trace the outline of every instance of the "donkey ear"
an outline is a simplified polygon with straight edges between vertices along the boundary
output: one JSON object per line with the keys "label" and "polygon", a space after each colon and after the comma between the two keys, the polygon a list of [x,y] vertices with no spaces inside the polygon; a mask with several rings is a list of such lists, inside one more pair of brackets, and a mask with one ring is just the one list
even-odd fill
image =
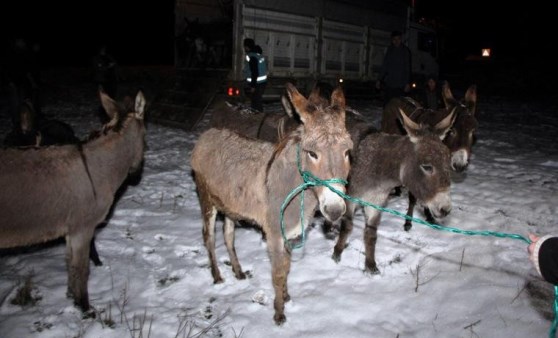
{"label": "donkey ear", "polygon": [[442,141],[445,137],[448,131],[450,130],[454,123],[456,119],[457,114],[456,113],[456,107],[454,107],[448,115],[434,126],[434,130]]}
{"label": "donkey ear", "polygon": [[292,105],[287,96],[283,95],[281,97],[281,102],[282,106],[286,113],[290,118],[294,118],[293,106]]}
{"label": "donkey ear", "polygon": [[301,94],[298,91],[294,85],[288,82],[286,85],[287,93],[295,109],[299,114],[301,120],[303,124],[307,122],[310,117],[310,115],[307,111],[308,100]]}
{"label": "donkey ear", "polygon": [[474,115],[476,108],[477,96],[477,92],[476,85],[471,85],[468,89],[465,94],[465,103],[469,112],[473,115]]}
{"label": "donkey ear", "polygon": [[110,118],[109,122],[105,124],[104,129],[106,130],[107,128],[115,126],[118,120],[118,107],[115,101],[107,95],[101,87],[99,90],[99,94],[101,102],[102,105],[105,111]]}
{"label": "donkey ear", "polygon": [[416,143],[417,141],[418,134],[421,127],[420,125],[410,119],[401,108],[398,108],[399,112],[400,120],[405,130],[406,130],[411,142]]}
{"label": "donkey ear", "polygon": [[342,117],[342,121],[345,121],[346,115],[346,102],[344,94],[344,92],[341,86],[337,86],[333,92],[332,91],[331,100],[331,106],[335,108],[340,114],[341,119]]}
{"label": "donkey ear", "polygon": [[442,87],[442,98],[446,107],[449,107],[455,105],[455,98],[454,98],[452,93],[448,82],[446,81],[444,81],[444,83]]}
{"label": "donkey ear", "polygon": [[143,119],[144,117],[144,110],[146,105],[146,101],[142,90],[139,90],[136,96],[134,109],[135,113],[135,117],[138,119]]}
{"label": "donkey ear", "polygon": [[20,111],[20,130],[25,134],[32,132],[35,128],[35,115],[32,103],[28,100],[26,100],[21,104]]}
{"label": "donkey ear", "polygon": [[344,94],[342,87],[339,86],[338,85],[332,93],[331,98],[331,105],[339,107],[343,112],[346,108],[346,102]]}

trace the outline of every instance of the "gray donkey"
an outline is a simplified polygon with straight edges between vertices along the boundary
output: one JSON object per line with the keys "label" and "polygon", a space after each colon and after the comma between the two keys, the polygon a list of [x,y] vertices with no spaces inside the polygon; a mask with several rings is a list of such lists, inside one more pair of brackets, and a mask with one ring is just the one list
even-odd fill
{"label": "gray donkey", "polygon": [[[448,149],[441,141],[452,124],[455,117],[454,111],[433,127],[415,123],[401,110],[400,119],[408,135],[390,135],[383,133],[370,133],[356,147],[350,174],[348,194],[353,197],[383,207],[387,205],[392,188],[404,186],[436,217],[444,217],[451,211],[450,186],[450,154]],[[372,207],[364,206],[365,221],[364,238],[366,256],[365,263],[365,272],[378,273],[375,257],[375,250],[378,226],[381,219],[381,212]],[[353,216],[357,207],[362,206],[348,201],[347,211],[341,220],[339,238],[334,248],[333,259],[338,262],[345,247],[347,239],[353,227]]]}
{"label": "gray donkey", "polygon": [[[281,206],[289,193],[304,182],[298,169],[310,172],[320,179],[346,179],[350,169],[350,152],[352,148],[352,141],[345,127],[345,97],[341,88],[335,89],[331,96],[331,104],[325,105],[323,101],[311,95],[308,100],[291,84],[287,83],[287,93],[299,113],[302,124],[276,143],[272,143],[243,136],[227,129],[212,128],[202,134],[194,147],[191,158],[191,165],[198,192],[203,221],[203,237],[208,252],[214,283],[223,282],[217,263],[215,251],[215,220],[218,212],[224,213],[224,236],[235,276],[239,279],[245,278],[234,249],[234,222],[241,220],[260,225],[267,239],[267,247],[272,267],[272,279],[275,292],[274,307],[275,311],[274,318],[276,324],[280,325],[285,322],[284,303],[290,299],[287,282],[291,261],[291,241],[299,238],[310,223],[317,207],[328,220],[334,222],[346,212],[345,200],[326,187],[313,185],[304,195],[304,220],[300,216],[301,194],[293,198],[286,206],[284,214],[284,230],[280,221]],[[331,184],[336,189],[344,193],[345,185],[341,182]]]}
{"label": "gray donkey", "polygon": [[96,136],[83,144],[54,146],[39,148],[18,148],[0,149],[0,186],[2,190],[0,197],[0,249],[14,248],[47,242],[62,237],[66,238],[66,261],[68,272],[68,294],[84,312],[90,309],[88,290],[89,264],[89,255],[95,228],[104,220],[113,202],[116,191],[130,174],[140,169],[143,161],[145,128],[143,119],[145,103],[143,93],[139,91],[135,100],[135,111],[127,116],[125,120],[119,120],[119,109],[115,101],[101,91],[100,98],[103,106],[113,119]]}
{"label": "gray donkey", "polygon": [[[403,135],[406,133],[399,120],[399,111],[402,110],[415,122],[433,126],[445,118],[453,111],[455,111],[455,120],[452,126],[445,136],[443,141],[450,151],[451,155],[451,168],[456,172],[461,172],[466,169],[470,161],[473,145],[475,141],[475,133],[478,127],[478,122],[475,116],[477,97],[476,85],[472,85],[468,88],[462,101],[456,100],[452,93],[448,82],[444,82],[442,90],[442,97],[446,107],[438,110],[423,109],[419,103],[408,97],[396,97],[389,101],[383,111],[381,127],[381,131],[386,133]],[[412,194],[409,194],[409,204],[407,213],[408,217],[413,215],[416,199]],[[407,231],[411,229],[413,223],[409,220],[405,220],[404,229]],[[426,211],[427,220],[433,221],[431,215]]]}

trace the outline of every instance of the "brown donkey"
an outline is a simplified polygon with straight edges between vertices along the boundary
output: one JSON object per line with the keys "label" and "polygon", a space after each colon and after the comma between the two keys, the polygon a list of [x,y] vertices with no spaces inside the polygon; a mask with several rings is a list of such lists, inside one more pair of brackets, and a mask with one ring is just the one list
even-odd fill
{"label": "brown donkey", "polygon": [[90,309],[88,293],[89,259],[90,246],[96,226],[104,221],[114,200],[115,193],[129,174],[141,169],[143,161],[145,128],[143,119],[144,115],[145,99],[141,90],[135,98],[135,111],[127,116],[125,120],[119,120],[119,109],[116,103],[104,93],[99,94],[103,106],[113,119],[97,136],[82,144],[20,149],[0,149],[0,185],[3,190],[0,196],[0,209],[2,213],[0,220],[0,248],[15,248],[49,241],[62,237],[66,238],[66,261],[68,272],[68,294],[84,312]]}
{"label": "brown donkey", "polygon": [[[280,211],[284,200],[291,191],[303,183],[299,169],[310,172],[320,179],[346,179],[350,168],[349,153],[353,144],[345,127],[345,100],[343,91],[338,87],[331,95],[331,105],[324,106],[322,101],[303,97],[292,84],[287,84],[287,92],[300,115],[302,125],[275,144],[243,136],[226,129],[210,129],[201,135],[194,148],[191,158],[191,164],[198,192],[203,219],[203,237],[208,252],[214,283],[223,282],[217,263],[215,251],[215,223],[217,212],[225,215],[224,225],[225,243],[229,253],[234,274],[239,279],[245,278],[234,248],[234,221],[243,220],[260,225],[267,239],[267,245],[272,267],[272,279],[275,292],[274,309],[274,321],[279,325],[285,322],[284,303],[290,299],[287,282],[291,261],[290,241],[302,235],[301,228],[307,229],[318,207],[324,216],[331,221],[337,220],[345,213],[346,205],[342,198],[324,186],[314,186],[304,194],[304,220],[300,219],[300,194],[292,199],[284,211],[284,236],[290,242],[285,244],[280,217]],[[346,187],[341,183],[334,183],[332,187],[344,193]]]}
{"label": "brown donkey", "polygon": [[[450,186],[450,171],[449,151],[441,140],[452,124],[454,116],[453,112],[433,127],[415,123],[400,110],[401,121],[408,135],[390,135],[383,133],[372,133],[365,136],[355,149],[355,154],[351,167],[348,194],[353,197],[383,207],[388,203],[390,193],[393,188],[404,185],[436,217],[444,217],[451,211]],[[365,223],[364,238],[366,256],[365,263],[365,271],[373,273],[379,273],[375,260],[375,249],[377,237],[377,229],[381,219],[381,212],[373,207],[364,206]],[[353,227],[353,216],[356,208],[362,206],[348,201],[347,211],[341,220],[339,239],[334,248],[333,259],[338,262],[345,247],[347,239]]]}
{"label": "brown donkey", "polygon": [[[449,131],[446,134],[443,141],[450,151],[451,155],[451,168],[456,172],[461,172],[465,170],[469,163],[475,138],[475,133],[478,126],[478,122],[475,116],[477,97],[476,85],[471,85],[466,92],[464,98],[461,102],[455,99],[447,82],[445,82],[442,89],[442,97],[445,103],[446,108],[437,110],[424,109],[415,101],[409,98],[403,97],[398,97],[391,100],[384,109],[382,118],[381,131],[386,133],[404,135],[405,131],[399,122],[398,118],[400,109],[404,111],[413,121],[431,126],[435,125],[445,118],[455,109],[455,120]],[[407,215],[412,217],[416,201],[416,199],[409,193],[409,203]],[[404,229],[408,231],[412,226],[411,220],[405,220]],[[427,220],[432,221],[432,217],[426,212]]]}
{"label": "brown donkey", "polygon": [[405,131],[398,119],[399,113],[399,109],[403,110],[413,121],[433,126],[447,116],[451,111],[455,109],[456,115],[455,122],[443,141],[446,146],[451,150],[451,166],[454,171],[459,172],[465,170],[468,166],[475,138],[475,133],[478,126],[478,122],[475,116],[477,97],[476,85],[471,85],[466,92],[464,98],[461,102],[455,99],[451,91],[449,84],[445,82],[442,89],[442,97],[445,103],[446,108],[437,110],[423,109],[418,102],[406,97],[397,97],[391,100],[386,106],[383,111],[381,126],[381,131],[387,133],[404,135]]}

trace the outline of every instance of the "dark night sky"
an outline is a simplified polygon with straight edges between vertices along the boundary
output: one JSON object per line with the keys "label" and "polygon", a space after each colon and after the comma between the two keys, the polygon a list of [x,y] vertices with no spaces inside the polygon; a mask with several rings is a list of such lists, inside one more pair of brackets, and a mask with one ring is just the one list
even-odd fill
{"label": "dark night sky", "polygon": [[[487,1],[474,0],[464,1],[417,0],[417,11],[436,19],[447,27],[448,39],[453,49],[460,50],[464,52],[475,52],[483,46],[493,46],[503,57],[525,53],[529,47],[541,46],[546,48],[549,40],[547,35],[543,33],[546,26],[550,27],[545,19],[550,13],[538,8],[531,9],[526,3],[519,4],[507,3],[503,5]],[[490,4],[491,8],[487,8]]]}
{"label": "dark night sky", "polygon": [[39,41],[41,45],[41,56],[46,65],[75,65],[86,64],[89,58],[95,54],[101,44],[107,43],[110,52],[123,64],[173,64],[174,0],[159,0],[150,4],[141,1],[121,0],[95,0],[93,1],[44,1],[18,2],[2,10],[2,34],[7,42],[21,35],[28,40]]}
{"label": "dark night sky", "polygon": [[[96,0],[92,1],[36,1],[28,2],[20,1],[1,12],[2,33],[8,40],[18,35],[40,40],[43,60],[46,65],[85,65],[103,42],[107,42],[110,51],[121,64],[173,64],[174,0],[159,0],[146,4],[140,1],[124,0]],[[441,26],[440,37],[442,44],[442,67],[462,67],[463,59],[469,54],[479,54],[482,46],[492,47],[494,58],[500,66],[519,73],[521,77],[531,76],[534,82],[539,81],[537,76],[547,74],[556,67],[549,67],[553,54],[549,52],[553,46],[552,11],[548,8],[529,3],[514,4],[476,0],[462,1],[438,0],[415,0],[417,14],[435,19]]]}

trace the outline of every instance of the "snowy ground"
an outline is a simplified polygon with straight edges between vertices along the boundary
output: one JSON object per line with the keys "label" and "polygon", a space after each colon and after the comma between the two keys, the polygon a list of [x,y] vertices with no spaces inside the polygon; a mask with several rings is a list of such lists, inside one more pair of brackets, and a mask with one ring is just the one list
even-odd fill
{"label": "snowy ground", "polygon": [[[96,319],[84,319],[66,296],[66,273],[63,242],[17,254],[0,255],[0,338],[40,337],[340,337],[462,337],[505,338],[546,337],[554,316],[552,308],[553,287],[539,278],[527,257],[526,242],[506,238],[467,236],[437,231],[416,223],[410,233],[402,230],[403,219],[384,214],[380,230],[376,257],[382,274],[371,276],[363,273],[362,218],[357,216],[354,230],[340,264],[330,259],[334,243],[326,238],[318,225],[310,230],[305,248],[295,251],[288,283],[292,299],[286,306],[287,322],[280,328],[273,323],[273,291],[266,246],[257,230],[239,227],[236,233],[237,252],[244,270],[249,270],[251,277],[242,281],[236,280],[230,268],[221,233],[217,230],[217,252],[225,283],[213,285],[202,237],[199,205],[190,173],[189,156],[199,134],[207,128],[211,110],[193,133],[149,123],[143,179],[138,186],[129,187],[118,203],[109,224],[97,232],[97,247],[104,265],[100,267],[91,266],[89,285],[91,302],[98,312]],[[455,175],[452,185],[453,212],[443,221],[446,225],[468,230],[490,230],[523,235],[557,233],[558,149],[556,134],[558,127],[558,107],[547,104],[526,103],[484,97],[479,87],[479,130],[471,165],[464,175]],[[91,86],[59,87],[58,99],[46,100],[43,112],[71,124],[82,137],[100,126],[94,113],[99,103]],[[12,305],[11,301],[29,275],[38,302],[32,306]],[[381,112],[378,106],[366,101],[347,102],[378,125]],[[405,212],[407,200],[405,196],[392,199],[388,207]],[[3,137],[10,125],[4,112],[0,117],[0,130]],[[279,109],[278,104],[269,104],[265,109]]]}

